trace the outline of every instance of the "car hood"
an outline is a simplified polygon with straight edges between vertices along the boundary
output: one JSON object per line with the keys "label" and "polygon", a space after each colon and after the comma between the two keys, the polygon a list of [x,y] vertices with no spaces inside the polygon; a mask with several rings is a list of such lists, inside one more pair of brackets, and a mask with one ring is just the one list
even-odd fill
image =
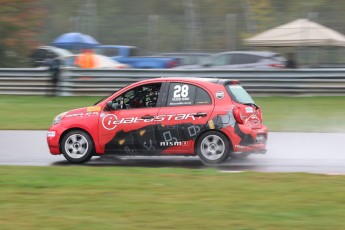
{"label": "car hood", "polygon": [[185,65],[183,66],[179,66],[172,69],[202,69],[206,68],[200,65]]}
{"label": "car hood", "polygon": [[66,116],[65,114],[64,118],[79,117],[86,117],[96,115],[101,111],[101,107],[99,106],[89,106],[91,107],[86,107],[82,108],[74,109],[66,112]]}

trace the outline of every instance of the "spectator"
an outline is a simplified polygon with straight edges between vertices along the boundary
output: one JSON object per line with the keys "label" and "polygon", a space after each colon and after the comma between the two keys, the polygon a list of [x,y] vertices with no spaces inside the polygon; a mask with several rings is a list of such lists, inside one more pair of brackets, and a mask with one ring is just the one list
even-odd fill
{"label": "spectator", "polygon": [[51,87],[51,92],[47,92],[47,95],[57,96],[58,94],[58,84],[60,76],[60,71],[61,71],[60,67],[61,63],[60,59],[51,55],[48,58],[45,62],[48,67],[49,73],[50,71]]}
{"label": "spectator", "polygon": [[95,68],[96,66],[96,59],[92,51],[92,50],[87,49],[82,52],[82,54],[78,55],[75,62],[76,65],[81,68]]}
{"label": "spectator", "polygon": [[292,53],[288,53],[287,56],[287,60],[285,66],[287,68],[293,69],[297,68],[297,64],[295,60],[294,54]]}

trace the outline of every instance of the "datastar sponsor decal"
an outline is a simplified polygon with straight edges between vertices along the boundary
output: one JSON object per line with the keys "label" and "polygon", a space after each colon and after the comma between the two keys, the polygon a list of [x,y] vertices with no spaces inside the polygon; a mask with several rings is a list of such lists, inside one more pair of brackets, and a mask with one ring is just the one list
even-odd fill
{"label": "datastar sponsor decal", "polygon": [[191,119],[194,120],[199,119],[194,117],[194,114],[176,114],[158,115],[151,119],[143,119],[138,117],[134,117],[124,118],[118,119],[116,115],[112,114],[106,114],[102,119],[102,126],[107,130],[111,130],[115,129],[117,125],[122,124],[131,124],[143,122],[145,123],[156,122],[168,121],[175,120],[175,121]]}

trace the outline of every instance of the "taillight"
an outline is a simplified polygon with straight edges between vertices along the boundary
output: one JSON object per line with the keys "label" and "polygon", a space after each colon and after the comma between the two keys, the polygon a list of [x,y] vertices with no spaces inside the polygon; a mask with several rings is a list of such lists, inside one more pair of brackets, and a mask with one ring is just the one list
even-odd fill
{"label": "taillight", "polygon": [[234,117],[236,121],[240,124],[243,124],[244,122],[242,119],[241,109],[238,107],[234,107],[233,112]]}
{"label": "taillight", "polygon": [[261,111],[262,110],[258,108],[257,111],[257,116],[261,121],[262,122],[263,121],[263,117]]}
{"label": "taillight", "polygon": [[120,65],[115,66],[120,69],[128,68],[128,65],[124,64]]}
{"label": "taillight", "polygon": [[177,66],[177,62],[174,60],[170,61],[169,61],[167,65],[167,68],[172,68]]}
{"label": "taillight", "polygon": [[277,64],[268,64],[268,66],[275,68],[284,68],[284,65],[283,64],[279,64],[275,63]]}

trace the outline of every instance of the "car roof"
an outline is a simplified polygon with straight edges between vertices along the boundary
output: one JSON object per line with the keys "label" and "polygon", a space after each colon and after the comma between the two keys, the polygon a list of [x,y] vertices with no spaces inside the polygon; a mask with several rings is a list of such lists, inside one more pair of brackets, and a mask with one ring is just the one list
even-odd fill
{"label": "car roof", "polygon": [[207,82],[211,83],[224,85],[229,84],[238,83],[238,80],[234,79],[226,79],[210,78],[206,78],[190,77],[186,78],[188,77],[163,77],[161,78],[149,79],[140,81],[140,83],[151,82],[162,82],[166,81],[170,82],[179,81],[188,81],[196,83],[203,83]]}
{"label": "car roof", "polygon": [[195,55],[203,55],[208,56],[206,55],[211,55],[211,53],[194,52],[193,52],[174,52],[170,53],[160,53],[156,54],[157,56],[160,55],[186,55],[190,56]]}
{"label": "car roof", "polygon": [[223,54],[245,54],[261,56],[265,57],[269,57],[277,55],[281,55],[278,53],[267,51],[230,51],[226,52],[219,53],[216,55]]}
{"label": "car roof", "polygon": [[68,50],[52,46],[40,46],[35,49],[41,49],[48,50],[57,54],[62,57],[73,55],[73,53]]}

